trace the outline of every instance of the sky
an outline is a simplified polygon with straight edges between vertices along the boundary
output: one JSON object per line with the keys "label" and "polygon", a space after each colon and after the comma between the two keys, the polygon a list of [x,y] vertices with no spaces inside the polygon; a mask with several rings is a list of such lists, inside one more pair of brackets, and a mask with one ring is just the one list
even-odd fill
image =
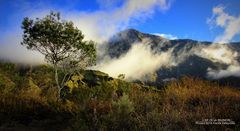
{"label": "sky", "polygon": [[[85,26],[84,24],[94,20],[98,23],[106,23],[106,28],[113,28],[111,29],[106,29],[109,33],[105,34],[99,33],[97,35],[102,35],[101,37],[109,36],[121,30],[129,28],[133,28],[143,32],[162,35],[170,38],[193,39],[203,41],[215,41],[215,38],[224,33],[224,28],[215,24],[208,22],[214,15],[212,8],[222,6],[225,12],[234,17],[240,17],[240,0],[165,0],[109,0],[54,0],[0,0],[0,34],[3,36],[17,32],[21,33],[21,22],[24,17],[41,17],[47,14],[51,11],[59,11],[64,17],[64,19],[74,21],[79,28],[81,23]],[[128,9],[127,4],[127,3],[133,4],[153,4],[149,7],[131,7]],[[112,12],[123,13],[120,20],[112,20],[117,19],[118,15],[111,18],[106,15],[112,15]],[[240,41],[240,33],[234,35],[230,41]],[[131,14],[126,13],[124,10],[130,10],[133,8],[143,8],[141,9],[135,9],[136,11]],[[112,18],[111,23],[107,22],[105,22]],[[103,18],[95,18],[103,15]],[[116,27],[110,27],[113,25],[118,26]],[[91,30],[96,28],[90,27]],[[89,35],[88,31],[85,35]],[[84,27],[84,30],[89,30]],[[83,20],[80,20],[82,16]],[[104,29],[98,29],[101,30],[106,30]]]}
{"label": "sky", "polygon": [[[50,11],[60,12],[62,19],[72,21],[76,27],[80,29],[85,36],[85,40],[94,40],[98,45],[102,45],[113,35],[118,32],[126,29],[133,28],[142,32],[159,35],[168,39],[191,39],[201,41],[210,41],[215,43],[226,43],[240,41],[240,0],[0,0],[0,59],[4,59],[20,63],[38,64],[44,62],[44,56],[38,52],[29,50],[20,45],[23,32],[21,28],[21,23],[24,17],[29,17],[30,19],[41,18],[50,13]],[[124,73],[128,78],[135,79],[142,78],[145,74],[150,73],[154,70],[167,65],[173,66],[177,64],[172,56],[171,50],[157,54],[151,51],[149,47],[144,42],[134,46],[124,55],[117,59],[105,59],[99,63],[96,69],[106,72],[116,77],[119,73]],[[215,48],[214,43],[213,46],[200,51],[201,57],[217,60],[229,60],[233,61],[230,65],[228,69],[219,71],[220,76],[228,74],[235,74],[239,75],[240,69],[239,63],[234,61],[237,53],[218,44]],[[101,55],[101,48],[97,48],[97,53]],[[215,70],[210,74],[215,76]],[[142,74],[139,76],[135,76],[135,74]],[[145,61],[142,61],[143,56]],[[143,71],[142,73],[138,72]]]}

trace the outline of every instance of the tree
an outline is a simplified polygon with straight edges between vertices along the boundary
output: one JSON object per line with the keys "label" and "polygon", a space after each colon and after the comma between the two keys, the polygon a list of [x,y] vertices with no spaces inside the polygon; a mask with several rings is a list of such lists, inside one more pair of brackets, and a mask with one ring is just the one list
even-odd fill
{"label": "tree", "polygon": [[[51,12],[50,14],[41,19],[39,18],[32,20],[27,17],[23,20],[22,24],[22,28],[24,32],[22,45],[27,47],[27,49],[34,50],[38,51],[45,56],[45,60],[52,65],[55,71],[55,79],[58,89],[59,99],[60,97],[61,89],[64,87],[65,81],[71,77],[71,74],[78,70],[86,67],[95,64],[96,58],[96,50],[95,45],[93,41],[84,41],[84,36],[78,28],[74,27],[73,22],[69,21],[63,21],[60,17],[60,13]],[[64,74],[60,82],[59,73],[60,69]]]}

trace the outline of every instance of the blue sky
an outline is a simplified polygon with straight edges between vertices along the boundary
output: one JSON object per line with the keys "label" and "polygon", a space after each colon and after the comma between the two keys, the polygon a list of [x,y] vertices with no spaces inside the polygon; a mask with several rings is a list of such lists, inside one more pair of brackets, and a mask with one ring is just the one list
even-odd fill
{"label": "blue sky", "polygon": [[[216,36],[223,32],[222,28],[215,27],[211,30],[210,27],[207,23],[207,18],[210,18],[212,15],[212,11],[213,7],[220,5],[218,4],[225,5],[226,5],[226,11],[230,13],[231,14],[238,16],[240,15],[240,1],[238,0],[180,0],[176,0],[168,11],[162,14],[160,13],[154,15],[153,19],[148,20],[149,24],[144,24],[144,27],[142,26],[137,27],[142,31],[149,32],[158,32],[175,35],[179,38],[188,38],[192,39],[201,40],[213,41]],[[235,40],[239,40],[240,40],[239,34],[237,39],[237,37],[236,36]]]}
{"label": "blue sky", "polygon": [[[220,5],[224,7],[224,11],[230,15],[237,18],[240,17],[240,0],[169,0],[167,5],[154,6],[157,2],[147,9],[139,10],[140,14],[134,12],[125,18],[123,13],[120,20],[109,20],[112,19],[116,19],[116,17],[110,17],[106,15],[110,11],[109,15],[118,13],[115,12],[122,12],[115,10],[120,10],[126,6],[122,6],[127,3],[128,0],[106,0],[57,0],[6,0],[0,0],[0,32],[2,36],[15,33],[21,34],[21,20],[26,16],[32,17],[43,16],[51,10],[56,11],[60,11],[63,15],[65,19],[73,20],[79,28],[83,27],[83,30],[92,30],[98,23],[102,23],[98,26],[106,25],[112,27],[112,29],[107,29],[107,33],[99,33],[86,32],[87,36],[89,34],[101,35],[101,36],[110,34],[126,28],[134,28],[143,32],[151,33],[166,34],[176,36],[177,38],[188,39],[193,39],[203,41],[214,41],[216,37],[224,33],[225,27],[221,27],[217,24],[211,25],[206,21],[213,16],[213,8]],[[240,41],[240,34],[236,33],[231,39],[230,41]],[[88,22],[97,19],[94,26],[84,24]],[[98,18],[103,12],[103,19]],[[104,18],[108,22],[104,25]],[[150,0],[141,0],[145,2]],[[100,28],[99,30],[104,30],[104,28]],[[162,2],[166,0],[158,0]],[[137,4],[141,4],[140,0]],[[80,19],[83,15],[84,19]],[[91,28],[84,28],[89,26]],[[113,24],[119,24],[116,26]]]}

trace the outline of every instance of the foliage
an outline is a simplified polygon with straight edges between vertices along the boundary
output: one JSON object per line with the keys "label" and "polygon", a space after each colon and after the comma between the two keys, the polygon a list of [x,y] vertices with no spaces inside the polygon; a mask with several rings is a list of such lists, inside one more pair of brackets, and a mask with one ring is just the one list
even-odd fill
{"label": "foliage", "polygon": [[[135,83],[131,83],[118,79],[111,78],[107,74],[91,70],[81,70],[81,75],[75,74],[70,76],[70,80],[66,83],[64,88],[61,101],[57,100],[56,95],[57,91],[56,88],[50,88],[55,84],[53,74],[52,67],[43,65],[30,67],[15,65],[8,70],[8,64],[0,63],[0,69],[1,79],[8,79],[1,82],[6,85],[11,81],[13,86],[4,88],[8,90],[0,92],[0,130],[222,130],[231,129],[235,130],[239,129],[240,123],[240,116],[239,112],[240,104],[240,93],[239,89],[225,86],[219,86],[218,84],[196,78],[184,77],[179,80],[174,81],[169,84],[163,89],[159,90],[152,87]],[[237,125],[196,125],[195,122],[210,118],[215,119],[232,119]],[[96,85],[91,83],[95,81]],[[9,77],[13,75],[16,77]]]}
{"label": "foliage", "polygon": [[119,73],[118,78],[123,80],[124,78],[125,80],[125,74],[120,74]]}
{"label": "foliage", "polygon": [[[75,28],[72,22],[65,21],[61,21],[60,14],[52,12],[45,17],[41,19],[37,18],[35,21],[28,18],[29,17],[24,18],[22,23],[22,27],[24,31],[23,37],[23,41],[21,44],[25,46],[29,49],[36,50],[43,54],[48,62],[52,63],[51,64],[59,66],[61,62],[66,62],[67,59],[69,63],[63,63],[66,64],[74,64],[74,66],[77,64],[84,64],[88,65],[94,63],[95,55],[95,49],[94,45],[92,41],[88,42],[82,40],[84,37],[82,33],[79,29]],[[82,67],[84,66],[79,66]]]}
{"label": "foliage", "polygon": [[0,72],[0,92],[7,93],[8,92],[12,92],[10,91],[14,90],[15,86],[15,83],[11,81],[12,80],[2,74]]}
{"label": "foliage", "polygon": [[[87,41],[89,42],[83,40],[84,36],[81,31],[77,28],[75,28],[72,22],[62,21],[60,17],[60,13],[51,12],[50,14],[45,17],[41,19],[36,17],[36,20],[32,20],[27,17],[23,20],[22,24],[22,28],[24,32],[23,37],[23,41],[21,44],[25,46],[29,49],[37,51],[44,55],[47,62],[53,65],[55,72],[55,78],[56,84],[59,90],[59,97],[62,88],[64,87],[64,84],[68,75],[73,73],[80,69],[84,68],[95,63],[96,54],[96,50],[93,41]],[[59,78],[59,73],[58,71],[60,67],[63,74],[61,81]]]}

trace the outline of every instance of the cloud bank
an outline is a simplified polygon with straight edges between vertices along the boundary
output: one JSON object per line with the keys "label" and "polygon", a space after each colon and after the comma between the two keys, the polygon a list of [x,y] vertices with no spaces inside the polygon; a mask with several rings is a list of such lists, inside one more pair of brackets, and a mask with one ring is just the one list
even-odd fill
{"label": "cloud bank", "polygon": [[206,77],[212,79],[217,79],[233,76],[239,77],[240,75],[240,64],[238,60],[239,56],[240,57],[238,52],[232,49],[230,45],[226,44],[210,44],[212,45],[208,45],[200,46],[200,48],[196,48],[194,52],[194,54],[195,54],[203,58],[210,60],[215,63],[219,63],[225,65],[225,67],[224,68],[220,66],[219,69],[216,69],[208,68]]}
{"label": "cloud bank", "polygon": [[1,38],[0,43],[0,59],[17,63],[26,64],[32,64],[32,65],[44,63],[44,58],[39,52],[27,50],[26,48],[21,45],[20,46],[21,40],[21,36],[15,34],[13,35],[8,35],[3,38]]}
{"label": "cloud bank", "polygon": [[[80,29],[81,29],[86,36],[86,39],[90,40],[88,39],[94,40],[101,43],[102,42],[108,40],[111,36],[117,32],[122,30],[125,29],[131,25],[135,25],[135,24],[143,22],[144,20],[149,18],[154,14],[156,10],[165,11],[169,9],[171,4],[171,0],[124,0],[124,2],[118,7],[111,7],[109,10],[109,4],[107,9],[93,12],[71,12],[67,13],[66,17],[74,22],[75,25]],[[108,0],[102,0],[104,1],[99,1],[100,5],[104,5],[106,1],[110,1]],[[110,2],[110,6],[114,5],[118,2]]]}
{"label": "cloud bank", "polygon": [[[103,41],[107,41],[113,34],[130,26],[141,23],[146,19],[150,18],[157,10],[161,11],[165,11],[169,9],[171,4],[171,0],[124,0],[122,1],[118,0],[114,1],[106,0],[97,0],[100,6],[100,10],[94,11],[83,11],[73,10],[64,6],[64,8],[55,7],[51,7],[51,2],[45,5],[44,2],[35,3],[34,5],[27,2],[23,2],[20,7],[18,4],[14,5],[20,8],[18,14],[14,14],[10,19],[14,24],[14,26],[5,32],[2,32],[6,34],[0,37],[0,58],[7,59],[11,61],[31,63],[39,63],[43,62],[43,56],[36,52],[30,51],[21,46],[20,43],[22,40],[21,35],[22,33],[20,29],[23,17],[27,16],[31,18],[42,17],[49,13],[51,11],[49,10],[60,11],[64,19],[73,21],[75,26],[82,30],[85,35],[86,40],[93,40],[99,43],[103,43]],[[69,5],[72,5],[71,2],[68,2]],[[101,52],[102,50],[97,51]]]}
{"label": "cloud bank", "polygon": [[[170,0],[124,0],[122,1],[118,0],[114,1],[106,0],[97,0],[100,6],[100,10],[94,11],[79,11],[67,9],[61,9],[51,8],[51,6],[44,7],[44,4],[40,4],[40,8],[35,9],[30,6],[20,10],[19,9],[21,16],[28,16],[32,18],[38,17],[42,17],[49,13],[50,10],[57,10],[61,12],[64,19],[73,21],[75,26],[82,30],[87,40],[91,39],[99,43],[103,43],[110,37],[117,32],[136,24],[140,24],[151,17],[156,11],[166,11],[170,8],[172,1]],[[151,49],[148,45],[151,42],[145,39],[142,43],[132,44],[133,45],[129,51],[118,59],[105,59],[94,68],[108,73],[112,76],[116,77],[120,74],[125,74],[127,79],[132,80],[139,79],[143,79],[145,75],[153,72],[164,66],[175,66],[186,58],[189,52],[183,51],[176,59],[172,55],[172,49],[165,52],[158,53]],[[228,66],[224,69],[214,70],[209,68],[208,73],[208,77],[214,79],[230,76],[239,76],[240,72],[240,63],[236,60],[239,56],[238,52],[235,52],[227,46],[215,45],[210,45],[198,50],[191,52],[215,62],[226,64]],[[44,57],[40,54],[36,52],[28,50],[20,45],[22,32],[17,29],[11,29],[4,35],[0,36],[0,58],[8,59],[9,60],[20,63],[24,63],[35,64],[44,62]],[[224,29],[224,33],[216,37],[215,42],[220,43],[226,43],[231,41],[236,36],[240,35],[240,16],[233,16],[226,12],[224,6],[218,6],[213,8],[213,16],[207,21],[211,25],[216,26]],[[177,37],[170,34],[155,34],[170,39],[177,39]],[[104,54],[102,48],[98,48],[98,52]],[[16,28],[20,28],[20,24],[19,22]],[[15,16],[13,16],[12,21],[15,21]]]}
{"label": "cloud bank", "polygon": [[215,70],[214,70],[210,68],[209,67],[208,72],[207,74],[209,78],[213,79],[217,79],[226,77],[233,76],[239,77],[240,75],[240,63],[236,59],[240,57],[237,51],[233,51],[232,49],[227,46],[229,45],[222,45],[216,44],[218,45],[212,45],[204,49],[203,48],[203,53],[205,53],[205,57],[206,57],[214,62],[218,62],[227,65],[227,67],[223,69]]}
{"label": "cloud bank", "polygon": [[212,79],[218,79],[226,77],[233,76],[239,77],[240,75],[240,64],[238,60],[236,60],[240,57],[237,51],[235,51],[228,46],[230,45],[221,45],[223,43],[229,43],[235,36],[239,36],[240,34],[240,13],[239,16],[233,16],[228,13],[225,11],[225,7],[222,5],[218,5],[212,9],[213,15],[210,19],[207,19],[208,24],[212,25],[213,26],[217,26],[223,28],[224,30],[223,34],[220,35],[216,37],[214,42],[216,43],[220,43],[220,46],[219,44],[214,44],[202,49],[200,55],[201,56],[210,60],[214,62],[218,62],[227,65],[227,67],[223,69],[216,70],[209,68],[208,70],[207,77],[211,78]]}
{"label": "cloud bank", "polygon": [[150,48],[151,43],[148,39],[144,39],[142,42],[138,43],[134,43],[130,49],[126,54],[124,54],[117,59],[104,60],[98,65],[94,68],[108,73],[109,73],[110,76],[116,77],[120,74],[125,74],[127,80],[143,80],[145,75],[148,74],[153,73],[160,68],[164,66],[166,67],[170,67],[171,66],[176,65],[172,56],[172,53],[173,49],[169,49],[168,51],[164,52],[156,52]]}

